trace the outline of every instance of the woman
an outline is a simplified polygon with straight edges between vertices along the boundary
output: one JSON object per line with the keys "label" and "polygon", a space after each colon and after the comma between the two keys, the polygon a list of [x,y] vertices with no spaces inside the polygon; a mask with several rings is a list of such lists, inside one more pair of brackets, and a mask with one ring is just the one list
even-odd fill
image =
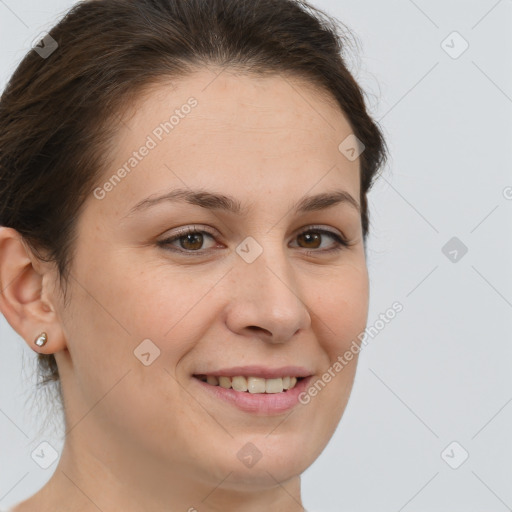
{"label": "woman", "polygon": [[367,194],[385,158],[385,144],[379,128],[367,113],[362,92],[343,62],[344,37],[332,19],[305,3],[294,0],[106,0],[79,2],[20,63],[0,101],[0,310],[11,325],[37,353],[43,382],[57,382],[65,416],[65,444],[53,476],[39,492],[13,509],[17,512],[101,511],[301,511],[300,475],[315,461],[333,434],[347,405],[356,369],[357,349],[349,360],[343,357],[366,326],[369,289],[365,252],[369,223]]}

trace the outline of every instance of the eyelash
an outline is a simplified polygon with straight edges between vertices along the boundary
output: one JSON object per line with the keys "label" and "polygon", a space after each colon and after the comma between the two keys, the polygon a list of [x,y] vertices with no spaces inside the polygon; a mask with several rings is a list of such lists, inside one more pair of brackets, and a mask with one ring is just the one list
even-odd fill
{"label": "eyelash", "polygon": [[[188,250],[180,248],[170,248],[171,244],[190,234],[198,234],[205,233],[212,238],[215,239],[214,234],[207,230],[203,229],[198,229],[194,227],[187,227],[169,238],[157,242],[157,245],[167,250],[189,256],[200,256],[215,249],[199,250]],[[329,249],[322,249],[304,250],[307,255],[322,253],[320,254],[329,254],[343,250],[351,245],[344,237],[334,232],[315,226],[311,226],[307,229],[302,231],[297,234],[296,237],[312,232],[330,236],[335,240],[336,244],[335,246]]]}

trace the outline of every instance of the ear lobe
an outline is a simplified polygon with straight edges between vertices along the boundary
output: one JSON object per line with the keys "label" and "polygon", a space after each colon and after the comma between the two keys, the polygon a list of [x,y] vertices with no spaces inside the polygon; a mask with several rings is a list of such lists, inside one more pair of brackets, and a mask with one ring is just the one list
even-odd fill
{"label": "ear lobe", "polygon": [[[44,353],[53,353],[66,347],[62,330],[53,306],[46,297],[49,291],[47,287],[52,281],[49,267],[38,264],[34,255],[30,253],[20,234],[12,228],[0,227],[0,310],[13,329],[24,338],[28,345],[34,350]],[[45,346],[40,348],[35,346],[34,341],[43,332],[47,332],[49,341]]]}

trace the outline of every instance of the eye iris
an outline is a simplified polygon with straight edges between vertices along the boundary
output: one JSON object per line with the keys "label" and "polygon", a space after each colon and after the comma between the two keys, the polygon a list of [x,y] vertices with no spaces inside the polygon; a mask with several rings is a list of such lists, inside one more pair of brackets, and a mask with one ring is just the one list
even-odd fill
{"label": "eye iris", "polygon": [[[204,235],[200,232],[193,232],[191,233],[186,233],[179,238],[181,247],[186,250],[197,250],[201,248],[203,244]],[[307,246],[305,248],[320,248],[322,235],[318,232],[312,231],[308,231],[298,235],[298,239]]]}
{"label": "eye iris", "polygon": [[[191,233],[181,237],[182,242],[181,244],[184,249],[192,250],[195,249],[200,249],[202,245],[203,241],[203,235],[199,233]],[[187,247],[183,244],[189,243],[187,242],[191,242],[195,246],[191,247]],[[196,240],[196,243],[193,242],[194,239]]]}
{"label": "eye iris", "polygon": [[299,235],[299,239],[306,242],[306,244],[310,243],[312,241],[317,243],[313,246],[309,245],[308,248],[316,248],[320,246],[321,242],[321,235],[317,233],[311,232],[306,232],[308,233],[303,233]]}

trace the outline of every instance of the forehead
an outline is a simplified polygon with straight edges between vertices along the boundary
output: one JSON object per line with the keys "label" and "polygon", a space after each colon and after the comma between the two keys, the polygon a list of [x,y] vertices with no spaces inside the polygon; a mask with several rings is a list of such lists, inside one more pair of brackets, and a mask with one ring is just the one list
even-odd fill
{"label": "forehead", "polygon": [[202,68],[177,80],[162,80],[147,86],[133,105],[127,105],[124,112],[126,120],[124,126],[144,126],[147,120],[156,121],[168,118],[177,110],[184,106],[191,97],[197,101],[197,105],[185,116],[212,129],[217,122],[220,129],[241,131],[264,127],[267,131],[293,128],[296,135],[301,132],[310,136],[314,133],[320,138],[339,144],[340,137],[345,137],[352,131],[349,122],[336,100],[330,93],[303,78],[284,73],[265,75],[238,71],[227,68]]}
{"label": "forehead", "polygon": [[[176,186],[181,188],[203,186],[210,189],[220,189],[233,195],[243,189],[275,194],[278,189],[293,195],[302,196],[310,189],[317,187],[313,192],[322,192],[321,188],[343,185],[356,198],[359,193],[359,160],[350,161],[341,153],[339,146],[352,132],[350,124],[333,97],[313,85],[290,76],[280,75],[262,76],[243,74],[224,69],[202,69],[177,81],[168,81],[151,85],[125,112],[113,148],[113,161],[104,179],[123,166],[128,171],[110,197],[126,203],[121,209],[146,195]],[[145,146],[150,147],[142,157],[132,155]]]}

